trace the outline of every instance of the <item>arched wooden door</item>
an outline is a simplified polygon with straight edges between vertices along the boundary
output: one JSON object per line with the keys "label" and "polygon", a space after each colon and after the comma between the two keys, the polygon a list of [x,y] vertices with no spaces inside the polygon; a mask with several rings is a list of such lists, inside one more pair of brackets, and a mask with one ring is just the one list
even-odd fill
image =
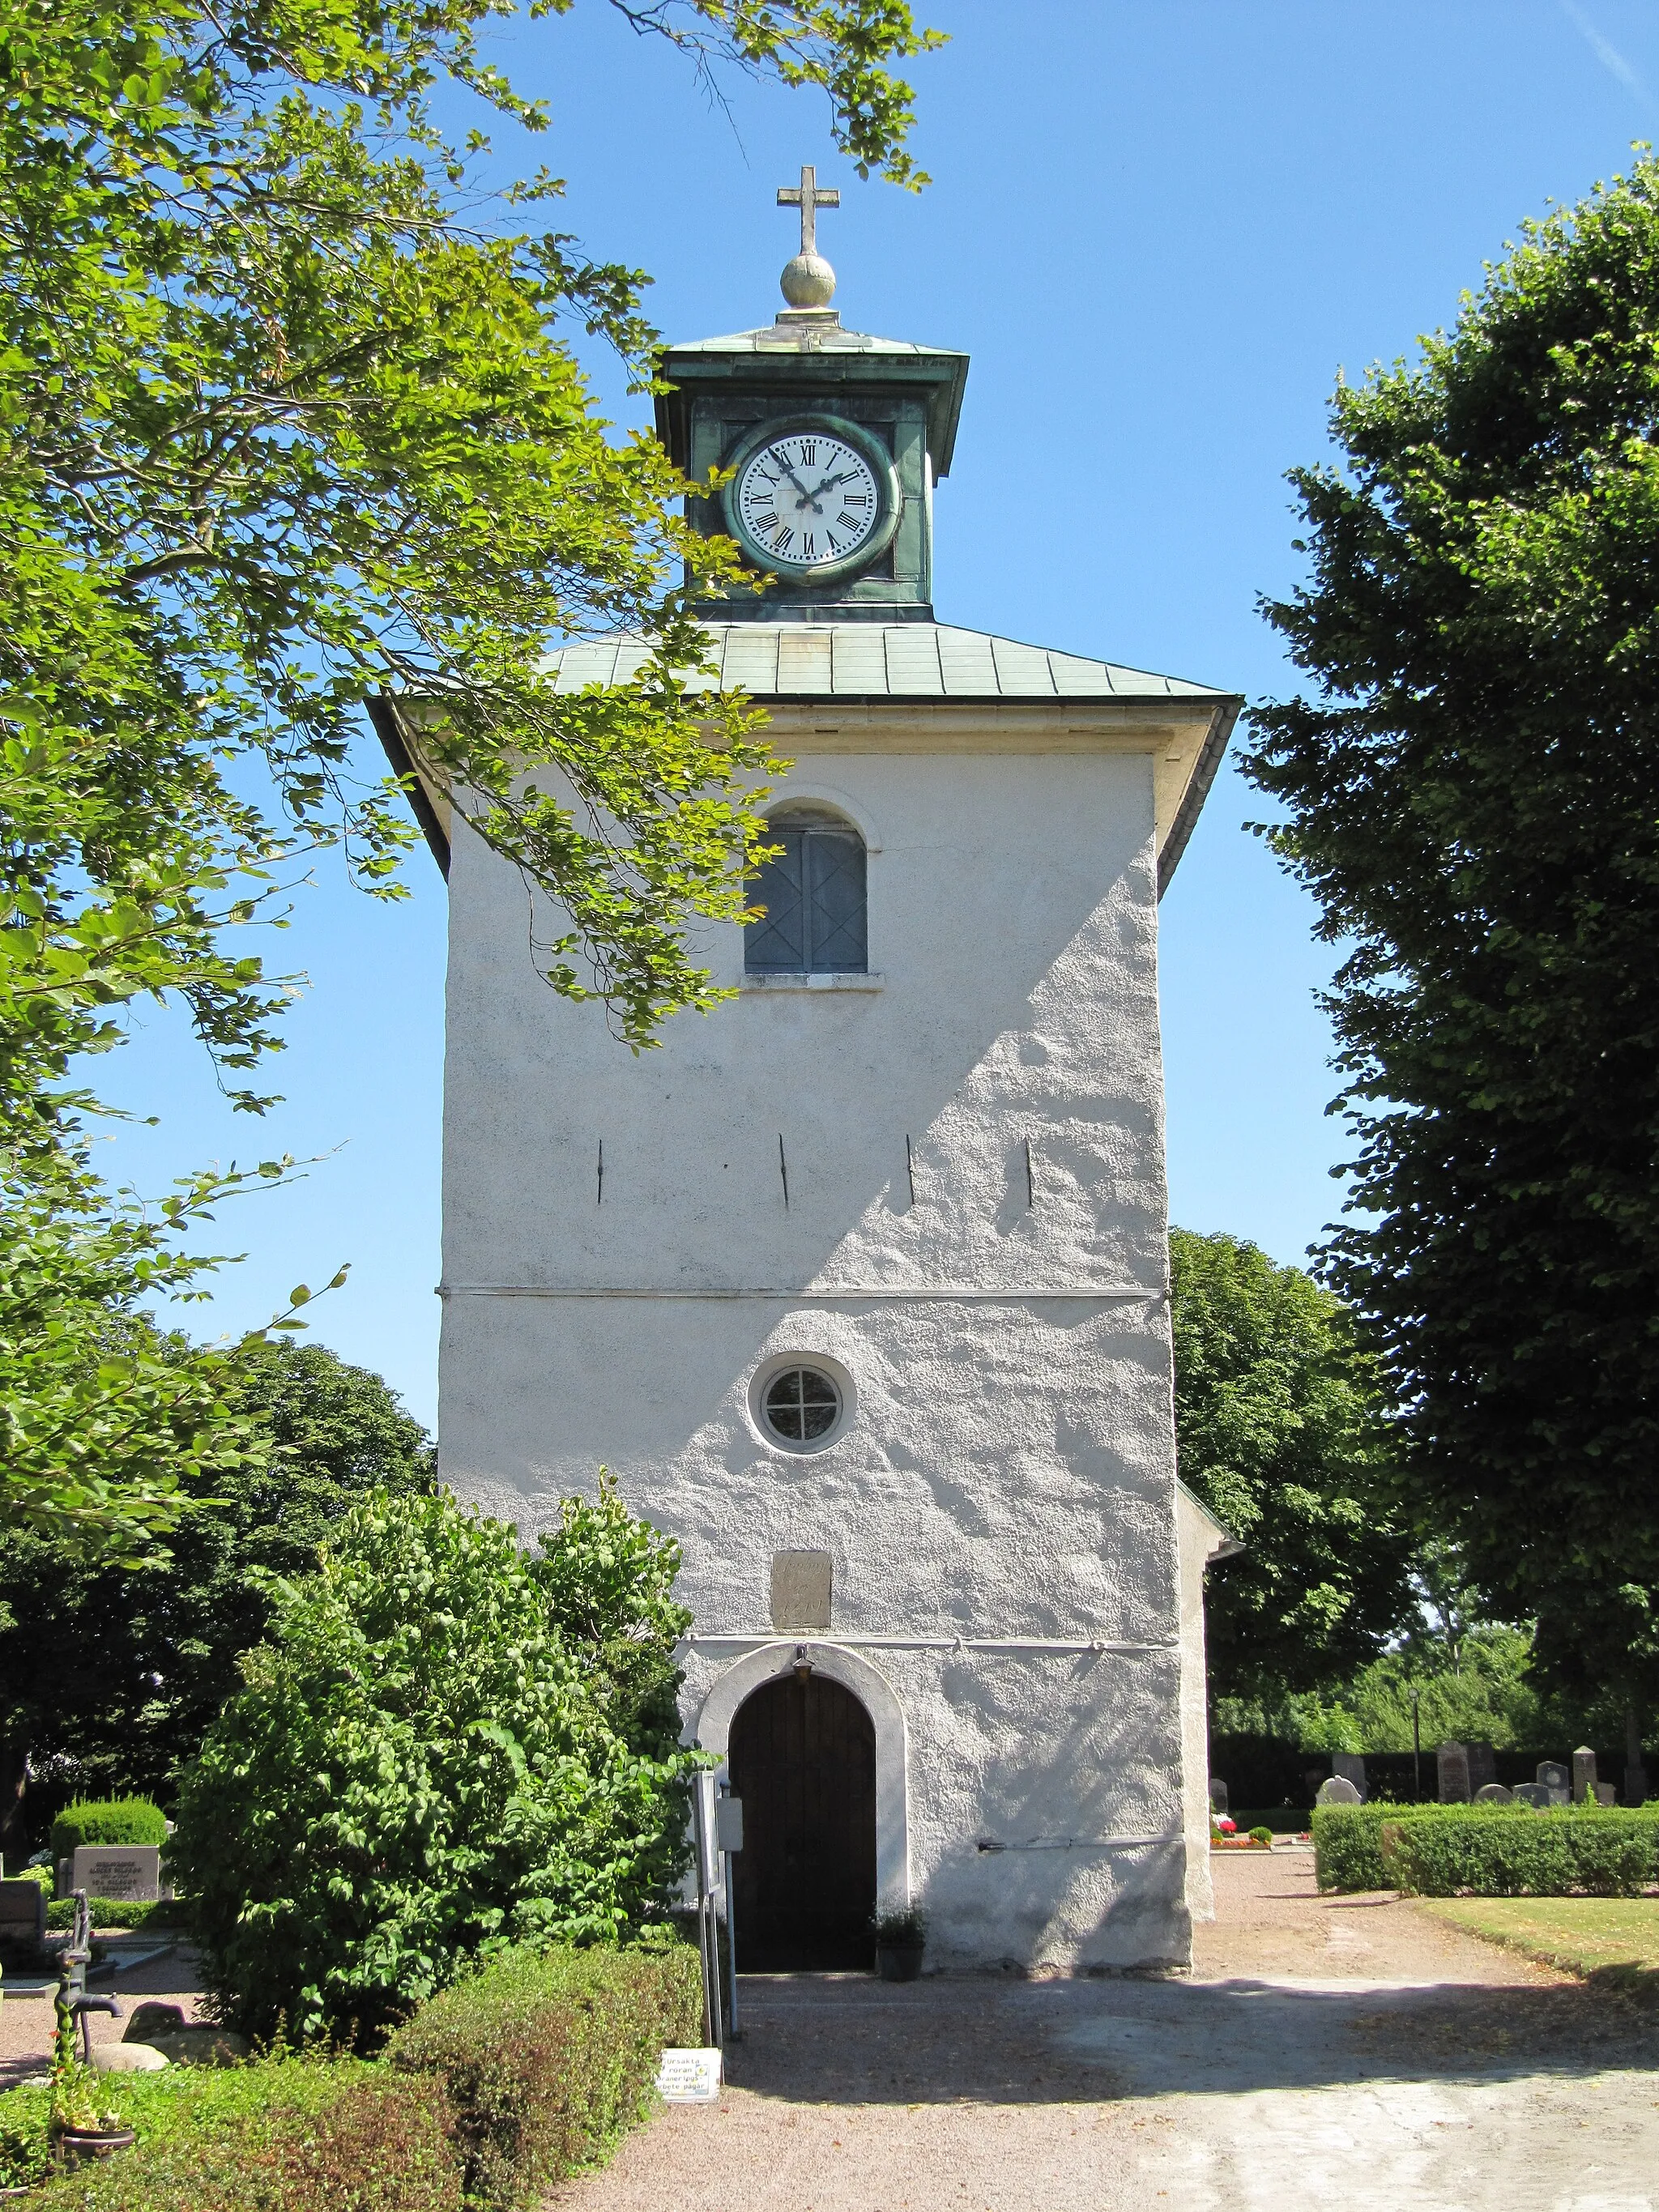
{"label": "arched wooden door", "polygon": [[866,1970],[872,1965],[873,1948],[868,1924],[876,1900],[875,1741],[872,1723],[862,1702],[840,1683],[817,1673],[779,1677],[760,1687],[739,1707],[729,1733],[728,1761],[732,1792],[744,1802],[744,1843],[735,1858],[735,1934],[738,1971]]}

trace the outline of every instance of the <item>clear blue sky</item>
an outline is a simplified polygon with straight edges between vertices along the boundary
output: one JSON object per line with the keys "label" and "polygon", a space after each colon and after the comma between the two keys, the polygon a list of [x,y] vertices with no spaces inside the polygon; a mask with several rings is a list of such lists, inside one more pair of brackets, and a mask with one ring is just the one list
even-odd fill
{"label": "clear blue sky", "polygon": [[[1659,125],[1659,11],[1633,0],[1284,0],[1248,9],[1233,0],[949,0],[922,11],[953,43],[917,66],[920,157],[936,181],[919,198],[856,179],[830,146],[822,100],[732,81],[711,100],[683,60],[631,33],[603,0],[579,0],[571,17],[520,25],[499,44],[511,73],[551,103],[553,131],[536,143],[496,131],[501,171],[547,161],[570,185],[561,221],[595,253],[653,271],[652,314],[673,339],[745,328],[769,318],[794,224],[773,196],[809,160],[843,197],[820,228],[851,326],[966,349],[974,356],[955,468],[939,495],[937,605],[943,619],[1268,696],[1290,680],[1255,599],[1297,575],[1284,470],[1324,450],[1324,404],[1340,367],[1353,376],[1444,321],[1525,217],[1581,196]],[[309,980],[268,1082],[289,1100],[260,1127],[224,1110],[198,1049],[163,1015],[96,1072],[106,1094],[161,1125],[117,1128],[104,1152],[110,1173],[152,1194],[196,1164],[286,1152],[317,1159],[302,1182],[224,1209],[215,1248],[248,1255],[189,1323],[200,1334],[243,1328],[349,1259],[351,1285],[316,1310],[315,1337],[386,1375],[424,1421],[435,1416],[443,926],[442,888],[422,853],[410,863],[411,900],[388,909],[349,891],[325,858],[270,955]],[[1340,1203],[1327,1033],[1313,998],[1330,958],[1311,939],[1312,908],[1241,826],[1260,806],[1231,770],[1221,775],[1164,903],[1163,972],[1173,1215],[1191,1228],[1233,1230],[1297,1261]],[[592,368],[617,422],[641,416],[602,355]]]}

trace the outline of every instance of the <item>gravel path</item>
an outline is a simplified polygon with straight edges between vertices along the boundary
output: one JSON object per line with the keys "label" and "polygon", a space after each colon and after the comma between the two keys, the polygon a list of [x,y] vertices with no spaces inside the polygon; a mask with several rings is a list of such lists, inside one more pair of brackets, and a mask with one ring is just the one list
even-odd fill
{"label": "gravel path", "polygon": [[558,2192],[557,2212],[1167,2212],[1206,2202],[1267,2212],[1365,2201],[1400,2212],[1659,2212],[1659,2049],[1653,2029],[1564,1977],[1465,1936],[1391,1898],[1319,1899],[1307,1852],[1218,1856],[1218,1921],[1202,1931],[1192,1979],[934,1980],[893,1988],[859,1977],[752,1977],[742,1984],[746,2038],[730,2052],[731,2086],[717,2106],[672,2108],[626,2142],[612,2166]]}
{"label": "gravel path", "polygon": [[[199,1990],[187,1949],[177,1946],[151,1963],[94,1979],[89,1986],[96,1992],[113,1992],[123,2007],[122,2019],[99,2013],[89,2015],[92,2042],[118,2041],[135,2004],[150,1998],[180,2005],[188,2018],[196,2018]],[[50,1994],[27,1997],[0,1981],[0,2090],[50,2066],[55,2010]]]}

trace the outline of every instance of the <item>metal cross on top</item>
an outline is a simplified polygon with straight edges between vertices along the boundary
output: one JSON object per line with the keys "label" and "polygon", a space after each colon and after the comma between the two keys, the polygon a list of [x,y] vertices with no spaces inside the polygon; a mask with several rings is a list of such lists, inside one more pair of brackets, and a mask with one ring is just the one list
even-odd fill
{"label": "metal cross on top", "polygon": [[801,255],[806,256],[817,253],[816,216],[818,207],[839,207],[839,189],[819,190],[817,186],[815,167],[803,165],[799,188],[778,188],[777,205],[799,206],[801,226]]}

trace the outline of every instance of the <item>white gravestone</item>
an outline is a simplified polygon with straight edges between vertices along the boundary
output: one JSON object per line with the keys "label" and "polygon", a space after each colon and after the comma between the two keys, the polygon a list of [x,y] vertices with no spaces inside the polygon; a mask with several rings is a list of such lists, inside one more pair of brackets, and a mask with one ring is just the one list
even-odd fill
{"label": "white gravestone", "polygon": [[1358,1805],[1362,1802],[1359,1792],[1352,1781],[1340,1775],[1333,1775],[1321,1784],[1315,1801],[1320,1805]]}
{"label": "white gravestone", "polygon": [[669,2048],[663,2051],[657,2083],[658,2091],[665,2103],[716,2102],[721,2088],[721,2051],[717,2048]]}
{"label": "white gravestone", "polygon": [[1506,1805],[1514,1802],[1511,1791],[1503,1785],[1495,1782],[1486,1784],[1475,1791],[1473,1802],[1477,1804]]}
{"label": "white gravestone", "polygon": [[117,1901],[154,1902],[163,1895],[160,1869],[161,1847],[157,1845],[80,1845],[74,1851],[71,1887],[85,1892],[88,1897]]}

